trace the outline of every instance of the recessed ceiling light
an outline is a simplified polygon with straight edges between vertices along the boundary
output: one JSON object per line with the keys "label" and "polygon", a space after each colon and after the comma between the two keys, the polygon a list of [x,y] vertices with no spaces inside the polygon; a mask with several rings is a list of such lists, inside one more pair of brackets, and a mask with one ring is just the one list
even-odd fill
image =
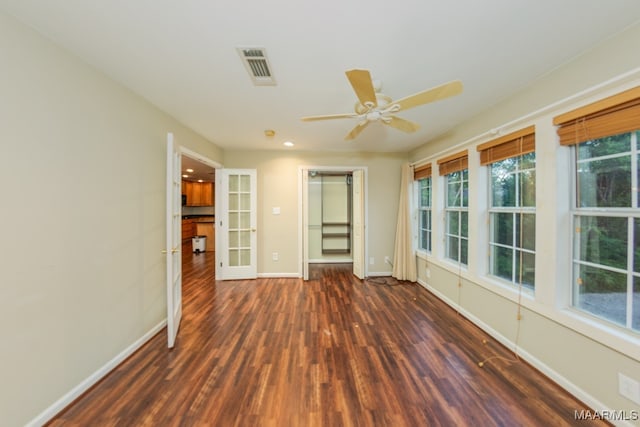
{"label": "recessed ceiling light", "polygon": [[187,174],[183,174],[182,176],[183,178],[187,178],[190,176]]}
{"label": "recessed ceiling light", "polygon": [[190,169],[186,169],[186,172],[191,173],[195,172],[193,171],[195,170],[188,168]]}
{"label": "recessed ceiling light", "polygon": [[201,182],[205,182],[201,179],[199,179],[198,182],[203,183]]}
{"label": "recessed ceiling light", "polygon": [[283,143],[284,146],[289,147],[293,147],[294,145],[294,143],[290,141],[287,141]]}

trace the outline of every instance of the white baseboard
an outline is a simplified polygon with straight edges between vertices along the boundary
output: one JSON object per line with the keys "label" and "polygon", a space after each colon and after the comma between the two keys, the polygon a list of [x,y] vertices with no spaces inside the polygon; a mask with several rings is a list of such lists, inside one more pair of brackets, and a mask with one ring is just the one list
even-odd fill
{"label": "white baseboard", "polygon": [[259,278],[301,278],[302,276],[298,273],[260,273],[256,275]]}
{"label": "white baseboard", "polygon": [[350,263],[354,262],[352,258],[337,258],[335,259],[310,259],[309,262],[311,264],[323,264],[328,263],[326,264],[341,263]]}
{"label": "white baseboard", "polygon": [[392,271],[388,271],[384,272],[369,272],[367,273],[367,277],[381,277],[390,276],[392,275]]}
{"label": "white baseboard", "polygon": [[[597,399],[576,385],[528,352],[518,346],[518,356],[537,369],[554,382],[571,394],[591,408],[596,411],[602,411],[606,410],[613,411]],[[512,351],[515,347],[515,343],[510,340],[485,323],[480,319],[434,288],[419,278],[418,283],[470,321]],[[626,421],[609,420],[616,426],[627,426],[631,427],[634,425]]]}
{"label": "white baseboard", "polygon": [[57,414],[70,404],[114,369],[160,331],[168,322],[164,319],[132,344],[68,392],[37,416],[26,424],[26,427],[38,427],[43,425],[52,419]]}

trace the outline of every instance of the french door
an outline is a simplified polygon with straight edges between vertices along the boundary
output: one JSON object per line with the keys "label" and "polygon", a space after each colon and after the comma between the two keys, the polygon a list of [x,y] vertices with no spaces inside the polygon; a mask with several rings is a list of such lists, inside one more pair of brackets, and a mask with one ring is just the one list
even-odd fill
{"label": "french door", "polygon": [[220,174],[216,178],[216,203],[221,205],[221,209],[217,211],[216,225],[220,231],[216,233],[217,245],[220,249],[216,251],[217,257],[216,276],[222,280],[237,279],[252,279],[257,277],[257,225],[256,211],[257,195],[256,190],[257,178],[256,169],[220,169]]}
{"label": "french door", "polygon": [[164,252],[166,256],[167,313],[168,347],[173,349],[179,327],[182,313],[182,282],[181,241],[181,155],[178,148],[174,143],[173,133],[167,133],[167,169],[166,192],[166,246]]}

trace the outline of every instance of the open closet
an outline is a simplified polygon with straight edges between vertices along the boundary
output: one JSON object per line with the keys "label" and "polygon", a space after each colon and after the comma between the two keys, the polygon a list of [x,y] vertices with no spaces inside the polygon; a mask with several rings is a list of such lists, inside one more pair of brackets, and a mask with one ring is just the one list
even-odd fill
{"label": "open closet", "polygon": [[352,259],[352,173],[336,171],[327,172],[317,171],[309,171],[309,251],[310,259],[316,262],[347,261]]}

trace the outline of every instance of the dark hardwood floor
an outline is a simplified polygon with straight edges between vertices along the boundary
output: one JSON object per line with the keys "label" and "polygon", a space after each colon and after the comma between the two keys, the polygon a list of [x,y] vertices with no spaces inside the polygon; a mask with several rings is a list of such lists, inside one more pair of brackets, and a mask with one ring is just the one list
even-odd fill
{"label": "dark hardwood floor", "polygon": [[[350,264],[314,266],[310,282],[297,279],[263,279],[244,281],[214,281],[213,276],[213,252],[196,255],[184,252],[183,318],[175,349],[167,350],[164,330],[52,421],[51,426],[461,426],[534,426],[605,425],[598,421],[574,421],[574,411],[587,408],[524,362],[509,361],[514,356],[419,285],[403,283],[391,287],[382,280],[361,281],[350,275]],[[477,362],[494,355],[508,358],[494,360],[479,368]]]}

